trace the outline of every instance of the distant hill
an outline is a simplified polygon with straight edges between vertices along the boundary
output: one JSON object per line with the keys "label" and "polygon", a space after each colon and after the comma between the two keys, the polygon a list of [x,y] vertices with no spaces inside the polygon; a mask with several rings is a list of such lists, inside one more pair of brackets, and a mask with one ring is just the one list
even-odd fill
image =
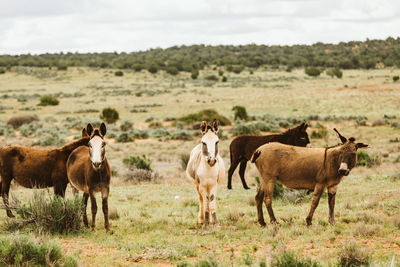
{"label": "distant hill", "polygon": [[288,71],[295,67],[313,66],[318,67],[338,67],[344,69],[367,69],[392,66],[400,67],[400,38],[389,37],[385,40],[374,40],[343,42],[336,44],[330,44],[318,43],[310,45],[275,46],[257,45],[253,44],[236,46],[230,45],[210,46],[204,45],[176,46],[165,49],[151,49],[146,51],[127,53],[64,53],[33,55],[27,54],[15,56],[11,55],[0,55],[0,67],[7,68],[15,66],[57,67],[61,70],[71,66],[83,66],[105,68],[132,69],[138,71],[146,69],[153,73],[159,70],[165,70],[173,75],[181,71],[191,72],[202,69],[206,66],[223,66],[229,71],[239,72],[246,68],[256,68],[266,65],[274,68],[285,67]]}

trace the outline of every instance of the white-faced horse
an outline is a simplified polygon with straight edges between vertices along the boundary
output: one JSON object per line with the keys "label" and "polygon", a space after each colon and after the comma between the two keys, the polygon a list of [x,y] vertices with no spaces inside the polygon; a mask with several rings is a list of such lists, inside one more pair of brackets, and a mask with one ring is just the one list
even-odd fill
{"label": "white-faced horse", "polygon": [[222,180],[225,175],[225,168],[224,163],[218,152],[218,147],[219,139],[217,133],[218,133],[219,121],[214,119],[212,126],[203,121],[200,127],[202,133],[201,144],[198,144],[191,152],[189,161],[186,170],[186,175],[195,185],[198,193],[200,205],[198,222],[202,224],[217,223],[216,210],[216,202],[217,186]]}

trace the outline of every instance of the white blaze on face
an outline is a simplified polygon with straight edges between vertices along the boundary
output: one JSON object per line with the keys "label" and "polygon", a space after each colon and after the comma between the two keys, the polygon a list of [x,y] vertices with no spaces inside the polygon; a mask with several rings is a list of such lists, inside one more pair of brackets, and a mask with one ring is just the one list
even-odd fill
{"label": "white blaze on face", "polygon": [[101,164],[103,160],[103,143],[104,143],[103,139],[99,136],[94,136],[89,142],[90,155],[90,159],[94,168],[100,168]]}
{"label": "white blaze on face", "polygon": [[206,134],[204,134],[201,140],[202,144],[202,151],[206,161],[212,166],[214,165],[216,161],[216,157],[218,154],[218,145],[219,139],[217,135],[211,130],[208,130]]}

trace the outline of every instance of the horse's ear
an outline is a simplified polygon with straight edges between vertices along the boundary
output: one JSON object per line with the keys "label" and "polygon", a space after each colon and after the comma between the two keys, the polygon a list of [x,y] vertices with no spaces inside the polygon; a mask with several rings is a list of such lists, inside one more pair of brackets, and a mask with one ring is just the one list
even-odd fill
{"label": "horse's ear", "polygon": [[100,126],[100,132],[103,137],[106,135],[106,126],[103,121]]}
{"label": "horse's ear", "polygon": [[336,128],[334,128],[334,130],[338,135],[342,143],[345,143],[347,140],[347,138],[346,138],[340,134]]}
{"label": "horse's ear", "polygon": [[83,128],[82,131],[82,137],[88,137],[87,131],[86,128]]}
{"label": "horse's ear", "polygon": [[200,129],[203,135],[204,134],[207,132],[207,125],[206,121],[202,121],[201,126],[200,124]]}
{"label": "horse's ear", "polygon": [[357,143],[356,145],[356,149],[368,147],[368,144],[361,143]]}
{"label": "horse's ear", "polygon": [[303,122],[302,126],[303,124],[302,129],[303,131],[307,131],[305,130],[307,129],[309,125],[305,122]]}
{"label": "horse's ear", "polygon": [[213,130],[214,128],[215,133],[218,133],[219,129],[219,120],[215,119],[214,119],[212,124]]}
{"label": "horse's ear", "polygon": [[90,137],[92,134],[94,129],[92,125],[89,123],[88,124],[86,128],[87,135]]}

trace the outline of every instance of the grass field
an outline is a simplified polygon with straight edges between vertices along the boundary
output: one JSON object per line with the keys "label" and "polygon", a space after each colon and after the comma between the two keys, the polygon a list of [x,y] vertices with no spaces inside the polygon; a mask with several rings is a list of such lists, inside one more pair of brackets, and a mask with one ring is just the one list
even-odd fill
{"label": "grass field", "polygon": [[[280,226],[270,225],[262,229],[256,222],[257,216],[254,200],[256,186],[254,177],[258,174],[254,166],[249,165],[245,176],[252,190],[242,190],[237,173],[234,176],[233,190],[226,190],[226,180],[220,185],[217,197],[218,225],[205,228],[197,224],[198,203],[195,188],[186,178],[181,166],[181,154],[189,153],[199,139],[196,137],[189,141],[154,138],[138,139],[133,142],[121,143],[112,138],[107,138],[107,155],[113,170],[110,200],[110,208],[116,209],[120,218],[111,220],[111,233],[104,232],[103,217],[100,207],[97,214],[96,230],[67,235],[38,236],[44,239],[55,239],[62,246],[64,253],[75,256],[81,266],[130,266],[135,264],[167,266],[179,264],[210,264],[215,261],[224,266],[257,265],[270,264],[285,251],[293,251],[299,258],[311,258],[324,266],[333,266],[338,262],[338,256],[345,246],[356,244],[372,257],[372,265],[389,266],[392,261],[400,266],[400,131],[398,110],[400,110],[400,83],[393,83],[392,76],[399,75],[399,69],[345,70],[342,79],[335,79],[324,74],[316,78],[307,77],[301,69],[289,73],[279,70],[260,69],[251,74],[244,70],[241,74],[224,73],[228,77],[228,82],[214,82],[203,79],[207,74],[217,74],[217,70],[202,71],[198,80],[191,80],[190,74],[178,74],[176,77],[161,72],[153,75],[145,72],[124,71],[124,77],[115,77],[114,70],[70,68],[66,72],[46,69],[16,68],[0,76],[0,119],[3,127],[11,116],[38,114],[44,132],[54,130],[63,142],[73,139],[80,131],[67,125],[72,121],[99,121],[100,110],[109,106],[117,109],[121,118],[116,125],[108,125],[110,132],[116,131],[123,121],[132,121],[134,129],[149,131],[150,122],[160,122],[165,129],[176,129],[171,120],[210,107],[232,120],[233,126],[222,127],[228,138],[220,141],[220,153],[229,168],[229,145],[232,138],[232,127],[234,127],[232,106],[245,106],[249,115],[257,118],[268,113],[277,117],[305,117],[318,114],[319,119],[310,121],[309,135],[321,123],[329,132],[325,138],[310,139],[313,147],[338,144],[338,139],[332,130],[336,126],[345,137],[354,136],[358,141],[370,144],[367,152],[381,163],[371,167],[357,167],[341,182],[336,198],[336,225],[329,225],[327,197],[322,198],[311,227],[306,227],[305,219],[310,206],[311,195],[302,196],[288,191],[282,198],[274,200],[273,205]],[[123,157],[146,154],[152,160],[152,167],[161,177],[154,182],[132,183],[124,180],[124,174],[127,170],[122,161]],[[25,134],[20,128],[6,135],[0,136],[0,145],[18,144],[30,146],[42,138],[43,133]],[[58,94],[60,105],[37,107],[41,94]],[[24,202],[29,201],[33,191],[14,185],[11,189],[11,195]],[[365,116],[363,124],[350,116]],[[0,220],[6,222],[7,219],[4,211],[0,212]],[[191,125],[180,126],[192,134]],[[4,229],[0,235],[4,237],[11,234]],[[329,115],[338,117],[336,119],[322,119]],[[67,198],[73,197],[69,187]],[[38,234],[29,231],[28,234],[36,237]]]}

